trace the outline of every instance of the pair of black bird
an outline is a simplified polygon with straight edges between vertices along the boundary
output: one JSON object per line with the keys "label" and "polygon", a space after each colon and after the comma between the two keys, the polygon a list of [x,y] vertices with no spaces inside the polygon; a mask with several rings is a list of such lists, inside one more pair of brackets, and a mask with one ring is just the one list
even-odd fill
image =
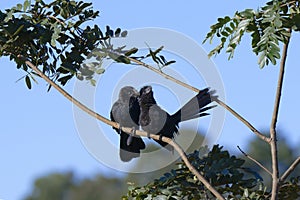
{"label": "pair of black bird", "polygon": [[[175,114],[171,115],[158,106],[154,98],[152,88],[151,86],[143,86],[139,93],[134,87],[128,86],[124,86],[120,91],[118,100],[113,105],[110,114],[111,120],[119,123],[121,127],[129,127],[133,128],[133,134],[130,135],[118,129],[114,128],[119,135],[120,133],[120,150],[119,154],[122,161],[127,162],[134,158],[139,157],[141,150],[145,149],[145,144],[142,139],[134,134],[135,130],[139,129],[139,125],[145,131],[149,133],[172,138],[178,133],[178,124],[181,122],[207,115],[206,111],[215,106],[206,106],[212,102],[208,88],[202,90],[194,97],[190,100],[181,108]],[[155,141],[169,150],[173,149],[164,142],[160,140]]]}

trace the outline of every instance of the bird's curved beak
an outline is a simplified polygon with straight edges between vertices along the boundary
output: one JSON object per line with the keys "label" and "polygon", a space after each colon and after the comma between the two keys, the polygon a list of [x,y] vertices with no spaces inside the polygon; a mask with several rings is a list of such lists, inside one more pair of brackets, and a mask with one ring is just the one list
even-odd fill
{"label": "bird's curved beak", "polygon": [[150,86],[146,86],[145,91],[146,93],[150,93],[152,91],[152,87]]}
{"label": "bird's curved beak", "polygon": [[136,90],[134,90],[133,96],[138,97],[139,97],[139,92]]}

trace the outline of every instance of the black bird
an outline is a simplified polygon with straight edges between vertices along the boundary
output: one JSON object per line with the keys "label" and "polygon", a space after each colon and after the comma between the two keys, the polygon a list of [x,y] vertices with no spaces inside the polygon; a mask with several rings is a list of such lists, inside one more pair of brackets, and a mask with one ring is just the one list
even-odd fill
{"label": "black bird", "polygon": [[[110,113],[110,117],[112,121],[117,122],[123,127],[130,127],[134,129],[134,131],[139,128],[139,121],[140,109],[138,99],[137,99],[139,94],[136,89],[130,86],[126,86],[121,89],[119,94],[119,98],[113,105]],[[140,156],[140,150],[145,149],[145,145],[142,139],[138,136],[129,135],[126,133],[116,128],[114,128],[119,135],[120,133],[120,147],[119,156],[122,161],[127,162],[132,159]]]}
{"label": "black bird", "polygon": [[[173,139],[176,134],[178,134],[178,124],[181,122],[200,117],[208,115],[209,114],[204,112],[214,107],[215,106],[211,106],[205,107],[212,102],[208,88],[202,90],[194,97],[185,104],[182,108],[178,110],[175,114],[171,115],[159,107],[156,102],[153,95],[152,86],[145,86],[140,90],[139,103],[141,111],[139,119],[139,123],[144,131]],[[158,139],[157,143],[169,150],[174,150],[168,144]]]}

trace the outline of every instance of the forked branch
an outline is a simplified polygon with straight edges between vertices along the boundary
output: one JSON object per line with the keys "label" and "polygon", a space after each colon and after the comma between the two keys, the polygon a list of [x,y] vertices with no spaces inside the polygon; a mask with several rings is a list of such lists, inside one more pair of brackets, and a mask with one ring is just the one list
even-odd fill
{"label": "forked branch", "polygon": [[255,163],[266,172],[270,175],[272,176],[272,173],[258,161],[257,160],[253,158],[242,150],[238,145],[237,147],[241,152],[244,156],[251,160]]}

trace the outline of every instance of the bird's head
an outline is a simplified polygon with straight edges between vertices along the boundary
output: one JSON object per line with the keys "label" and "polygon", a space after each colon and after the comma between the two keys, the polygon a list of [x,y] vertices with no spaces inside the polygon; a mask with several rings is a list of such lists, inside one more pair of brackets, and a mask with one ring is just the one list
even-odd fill
{"label": "bird's head", "polygon": [[153,95],[153,91],[151,86],[145,86],[140,89],[139,98],[140,105],[141,103],[144,104],[154,104],[156,103]]}
{"label": "bird's head", "polygon": [[124,102],[128,102],[130,98],[135,97],[133,98],[137,98],[139,95],[139,93],[134,87],[130,86],[127,86],[123,87],[120,91],[119,95],[119,99]]}

